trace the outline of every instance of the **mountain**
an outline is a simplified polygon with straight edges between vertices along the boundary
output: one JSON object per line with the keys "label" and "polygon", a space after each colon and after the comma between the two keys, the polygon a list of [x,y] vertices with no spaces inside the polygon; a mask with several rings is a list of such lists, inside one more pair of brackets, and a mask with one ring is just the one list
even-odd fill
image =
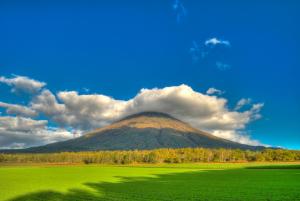
{"label": "mountain", "polygon": [[222,148],[245,149],[255,150],[265,148],[242,144],[234,142],[214,136],[206,132],[194,128],[188,124],[177,119],[167,114],[155,112],[144,112],[129,116],[105,127],[94,130],[78,138],[37,147],[34,147],[16,151],[17,152],[31,152],[35,153],[52,152],[75,151],[113,150],[123,150],[167,148],[200,147],[209,148]]}

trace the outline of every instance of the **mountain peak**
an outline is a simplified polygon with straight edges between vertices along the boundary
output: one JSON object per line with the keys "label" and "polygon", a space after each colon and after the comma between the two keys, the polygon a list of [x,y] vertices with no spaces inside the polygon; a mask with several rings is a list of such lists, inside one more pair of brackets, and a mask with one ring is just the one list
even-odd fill
{"label": "mountain peak", "polygon": [[78,138],[62,142],[59,142],[39,147],[35,147],[23,150],[25,152],[50,152],[73,151],[109,150],[125,150],[146,149],[169,148],[198,147],[213,148],[228,148],[251,149],[261,149],[261,147],[255,147],[241,144],[213,136],[209,133],[194,128],[190,125],[171,116],[171,115],[159,112],[149,111],[139,113],[130,115],[110,125],[96,129]]}
{"label": "mountain peak", "polygon": [[184,132],[197,132],[197,130],[188,124],[177,119],[168,114],[159,112],[150,111],[147,111],[143,112],[130,115],[118,121],[117,121],[110,125],[100,128],[97,129],[87,134],[86,136],[91,136],[97,133],[105,131],[105,130],[118,129],[127,127],[141,129],[151,128],[160,129],[166,128],[168,129],[172,129]]}
{"label": "mountain peak", "polygon": [[120,121],[125,120],[126,120],[139,117],[154,117],[167,118],[177,120],[179,120],[166,113],[159,112],[153,111],[145,111],[143,112],[142,112],[130,115],[125,117],[120,120]]}

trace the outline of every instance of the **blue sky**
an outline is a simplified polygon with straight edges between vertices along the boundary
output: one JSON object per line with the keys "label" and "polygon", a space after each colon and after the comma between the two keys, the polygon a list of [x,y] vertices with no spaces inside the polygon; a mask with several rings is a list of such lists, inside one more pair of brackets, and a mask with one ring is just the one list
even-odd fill
{"label": "blue sky", "polygon": [[[76,91],[80,94],[103,94],[119,100],[127,100],[132,98],[143,88],[161,88],[185,84],[197,92],[205,93],[208,88],[213,87],[226,93],[219,95],[228,101],[227,107],[233,109],[238,101],[243,98],[250,98],[253,103],[263,103],[264,105],[260,112],[261,118],[248,124],[243,130],[261,143],[295,149],[300,149],[300,104],[299,78],[300,74],[300,30],[299,26],[300,14],[300,4],[295,1],[200,1],[185,0],[179,1],[115,1],[78,1],[71,3],[67,1],[30,1],[25,4],[20,1],[0,1],[0,76],[11,77],[15,75],[24,76],[47,83],[46,87],[54,94],[60,91]],[[12,93],[6,84],[0,84],[0,102],[28,105],[35,94]],[[230,45],[219,44],[205,45],[205,41],[214,38],[221,41],[228,41]],[[46,119],[50,125],[58,126],[52,119],[42,114],[35,118],[39,120]],[[217,64],[226,65],[226,69],[220,69]],[[193,50],[197,44],[196,60]],[[6,116],[4,108],[1,115]]]}

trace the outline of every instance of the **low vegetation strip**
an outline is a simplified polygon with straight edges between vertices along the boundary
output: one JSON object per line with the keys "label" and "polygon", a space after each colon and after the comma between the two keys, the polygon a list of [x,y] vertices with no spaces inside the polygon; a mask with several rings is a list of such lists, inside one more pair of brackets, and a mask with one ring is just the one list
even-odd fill
{"label": "low vegetation strip", "polygon": [[149,163],[187,163],[210,162],[287,162],[300,161],[300,151],[295,151],[279,149],[267,149],[259,151],[255,151],[234,149],[217,149],[195,148],[181,148],[179,149],[167,149],[145,150],[123,151],[104,151],[82,152],[42,153],[44,154],[0,154],[0,163],[65,163],[106,164],[129,164],[138,163],[142,164]]}

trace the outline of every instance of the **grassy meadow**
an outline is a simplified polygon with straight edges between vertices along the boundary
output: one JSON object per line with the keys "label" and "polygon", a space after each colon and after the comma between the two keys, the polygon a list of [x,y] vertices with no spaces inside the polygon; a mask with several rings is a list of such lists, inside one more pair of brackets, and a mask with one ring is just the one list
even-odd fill
{"label": "grassy meadow", "polygon": [[144,201],[167,200],[171,201],[176,200],[183,200],[207,201],[214,200],[223,201],[244,200],[255,201],[264,200],[293,201],[300,200],[300,163],[203,163],[201,164],[167,164],[153,165],[149,164],[143,165],[118,166],[114,165],[28,165],[23,166],[19,165],[5,165],[0,166],[0,201],[88,201],[101,200],[106,201],[113,200],[120,201],[124,200],[131,201],[137,200]]}

